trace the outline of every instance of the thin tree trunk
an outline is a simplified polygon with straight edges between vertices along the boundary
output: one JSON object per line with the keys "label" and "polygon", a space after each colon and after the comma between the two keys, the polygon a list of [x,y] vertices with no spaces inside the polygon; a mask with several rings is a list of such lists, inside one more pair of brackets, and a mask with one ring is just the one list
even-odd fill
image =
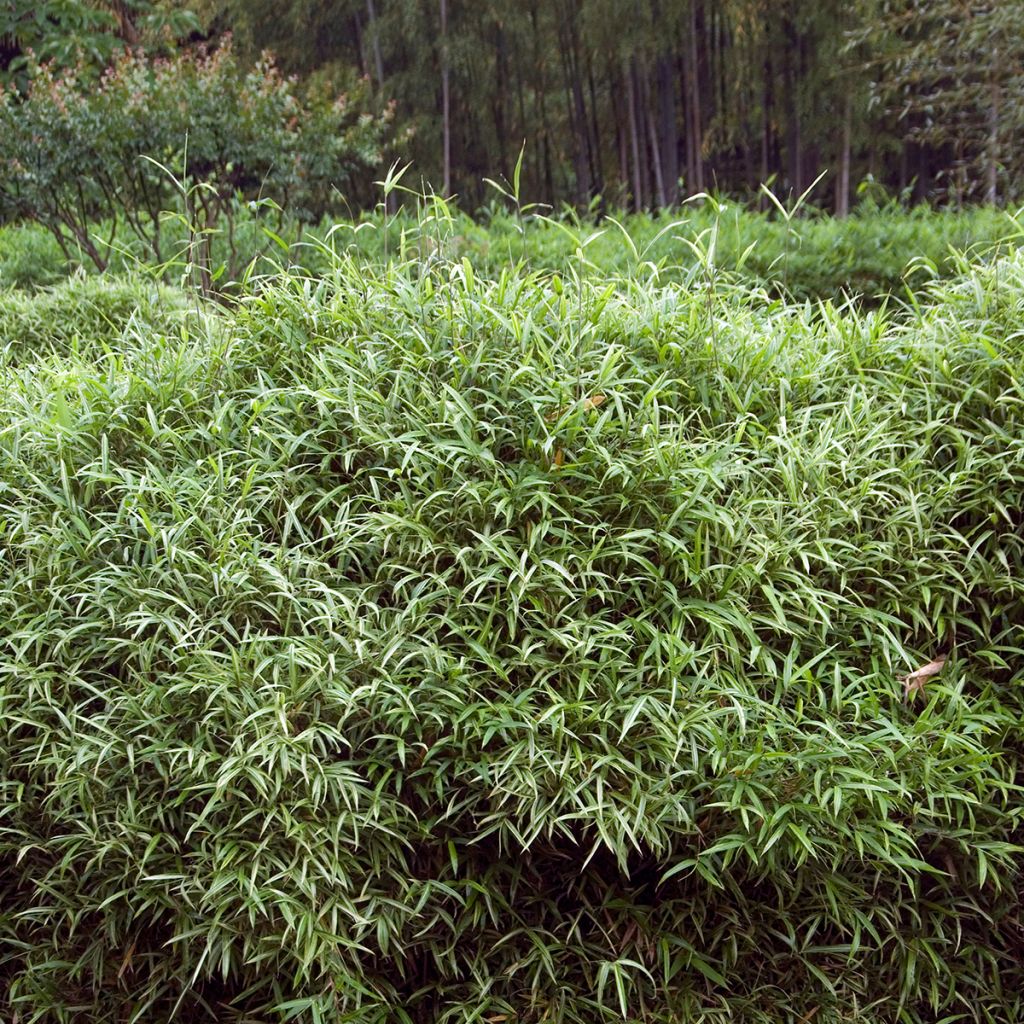
{"label": "thin tree trunk", "polygon": [[374,0],[367,0],[368,29],[371,35],[373,52],[378,88],[383,90],[384,84],[384,69]]}
{"label": "thin tree trunk", "polygon": [[[772,121],[774,94],[773,89],[774,85],[773,72],[770,57],[766,54],[762,69],[762,127],[761,150],[761,179],[759,184],[767,187],[771,173],[772,155]],[[768,201],[764,193],[759,193],[759,209],[764,210]]]}
{"label": "thin tree trunk", "polygon": [[[798,195],[803,191],[801,120],[799,106],[799,63],[800,41],[796,28],[791,19],[787,18],[785,26],[786,47],[783,79],[785,87],[788,121],[786,137],[789,184],[794,193]],[[793,61],[797,60],[797,69],[794,73]]]}
{"label": "thin tree trunk", "polygon": [[576,202],[581,207],[586,207],[592,195],[593,169],[593,150],[579,58],[578,35],[576,28],[576,11],[571,4],[568,10],[558,3],[558,41],[570,132],[574,141],[574,163],[576,179]]}
{"label": "thin tree trunk", "polygon": [[691,129],[694,152],[694,177],[693,186],[698,193],[704,190],[703,146],[703,136],[697,32],[697,0],[691,0],[690,11],[690,58],[689,65],[691,78],[690,85],[691,107]]}
{"label": "thin tree trunk", "polygon": [[588,51],[587,58],[587,73],[590,98],[591,123],[590,128],[593,140],[594,172],[595,177],[594,184],[595,191],[603,196],[605,188],[605,170],[602,149],[602,142],[598,112],[598,101],[592,60]]}
{"label": "thin tree trunk", "polygon": [[661,210],[667,206],[667,201],[662,162],[653,102],[651,96],[650,81],[646,71],[642,72],[641,87],[642,105],[646,112],[646,119],[655,188],[656,203]]}
{"label": "thin tree trunk", "polygon": [[841,143],[839,169],[837,181],[835,211],[837,217],[847,217],[849,210],[851,143],[851,126],[852,108],[850,95],[848,90],[844,99]]}
{"label": "thin tree trunk", "polygon": [[645,85],[635,56],[632,61],[633,87],[634,101],[636,105],[635,116],[638,134],[639,148],[639,174],[642,185],[642,209],[647,209],[656,203],[653,187],[653,177],[650,164],[649,145],[647,139],[646,119],[644,115],[647,102]]}
{"label": "thin tree trunk", "polygon": [[684,37],[680,34],[679,41],[679,55],[676,60],[676,75],[679,80],[679,91],[683,106],[683,173],[686,179],[684,186],[688,192],[693,190],[693,140],[690,134],[690,87],[689,48]]}
{"label": "thin tree trunk", "polygon": [[673,77],[670,59],[666,54],[657,61],[657,76],[659,99],[660,127],[660,146],[667,205],[674,206],[678,201],[679,162],[678,157],[678,135]]}
{"label": "thin tree trunk", "polygon": [[112,0],[110,7],[118,22],[118,35],[128,46],[134,46],[139,43],[140,37],[132,16],[131,10],[125,0]]}
{"label": "thin tree trunk", "polygon": [[492,105],[495,133],[499,150],[499,165],[502,174],[508,176],[510,171],[507,148],[508,135],[506,103],[509,91],[508,87],[509,67],[507,42],[503,27],[499,22],[496,27],[495,46],[496,87],[493,94]]}
{"label": "thin tree trunk", "polygon": [[451,139],[449,69],[447,34],[447,0],[440,0],[441,60],[443,139],[443,178],[442,195],[447,199],[451,190]]}
{"label": "thin tree trunk", "polygon": [[[520,48],[513,35],[515,75],[517,94],[517,102],[519,114],[519,122],[515,139],[518,143],[516,150],[518,156],[521,145],[525,153],[526,140],[525,134],[528,121],[526,106],[524,80],[525,76],[523,70]],[[538,158],[537,163],[538,170],[541,164]],[[528,165],[529,161],[523,161]]]}
{"label": "thin tree trunk", "polygon": [[990,89],[988,123],[988,148],[986,172],[987,176],[986,201],[993,206],[997,200],[999,153],[999,135],[1001,96],[998,75],[998,49],[993,52],[993,70],[990,77]]}
{"label": "thin tree trunk", "polygon": [[627,64],[624,68],[624,75],[626,86],[626,98],[632,159],[633,179],[633,204],[636,211],[643,210],[643,183],[640,160],[640,151],[633,69]]}
{"label": "thin tree trunk", "polygon": [[685,162],[686,188],[689,193],[693,194],[696,176],[691,109],[692,102],[690,64],[690,49],[687,39],[680,38],[680,47],[679,76],[683,107],[684,158]]}
{"label": "thin tree trunk", "polygon": [[578,206],[585,206],[588,185],[585,148],[575,109],[571,79],[572,75],[565,61],[564,48],[560,46],[562,53],[563,84],[569,133],[573,141],[572,147],[575,183],[575,199]]}
{"label": "thin tree trunk", "polygon": [[608,80],[614,115],[614,120],[619,166],[619,176],[623,196],[629,193],[629,167],[628,144],[624,128],[625,120],[622,109],[622,94],[621,79],[617,82],[609,70]]}
{"label": "thin tree trunk", "polygon": [[658,208],[663,210],[669,206],[668,197],[656,124],[653,110],[649,107],[647,112],[648,132],[651,150],[651,159],[654,172],[655,186]]}
{"label": "thin tree trunk", "polygon": [[364,35],[360,18],[359,10],[353,12],[351,18],[354,42],[355,53],[358,63],[359,74],[361,78],[370,78],[370,70],[365,50],[364,39]]}
{"label": "thin tree trunk", "polygon": [[550,132],[546,101],[546,85],[543,75],[544,64],[542,55],[541,38],[536,0],[530,7],[530,15],[533,32],[534,65],[540,76],[536,92],[538,97],[541,122],[542,162],[547,200],[553,205],[556,201],[551,153]]}
{"label": "thin tree trunk", "polygon": [[577,29],[577,11],[571,11],[567,23],[567,35],[569,40],[568,57],[571,74],[573,97],[581,156],[585,169],[584,202],[588,204],[594,193],[594,174],[596,141],[592,136],[584,91],[584,78],[580,55],[579,35]]}

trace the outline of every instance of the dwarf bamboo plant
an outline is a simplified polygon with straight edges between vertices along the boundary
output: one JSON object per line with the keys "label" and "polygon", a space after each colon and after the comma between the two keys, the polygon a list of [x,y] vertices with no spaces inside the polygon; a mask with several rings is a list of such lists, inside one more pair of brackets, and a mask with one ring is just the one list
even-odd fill
{"label": "dwarf bamboo plant", "polygon": [[[0,296],[0,1004],[5,1020],[97,1024],[169,1021],[568,1024],[707,1021],[1003,1024],[1024,1014],[1024,932],[1021,925],[1024,562],[1024,259],[973,269],[922,297],[915,313],[791,304],[716,278],[713,347],[708,347],[706,291],[644,280],[506,270],[489,276],[460,261],[400,262],[332,254],[328,273],[268,279],[232,309],[198,313],[153,285],[78,279],[50,294]],[[902,679],[944,654],[943,668],[907,695]]]}

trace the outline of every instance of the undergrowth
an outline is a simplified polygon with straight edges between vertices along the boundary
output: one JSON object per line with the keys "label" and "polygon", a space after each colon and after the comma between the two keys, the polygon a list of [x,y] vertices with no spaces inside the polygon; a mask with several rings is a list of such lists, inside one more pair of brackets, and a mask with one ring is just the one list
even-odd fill
{"label": "undergrowth", "polygon": [[[705,288],[517,270],[486,276],[439,255],[386,267],[341,256],[315,280],[295,273],[267,281],[232,310],[213,313],[143,284],[87,279],[0,305],[0,1002],[6,1019],[23,1022],[552,1022],[987,1022],[1020,1020],[1024,946],[1020,913],[1024,446],[1024,260],[1016,256],[966,271],[901,318],[844,305],[790,304],[707,276]],[[945,668],[907,696],[899,678],[944,653]]]}
{"label": "undergrowth", "polygon": [[[865,205],[847,219],[837,219],[801,208],[801,216],[791,218],[712,200],[657,215],[612,213],[600,220],[568,216],[545,218],[534,210],[524,216],[493,206],[473,218],[450,207],[440,232],[436,219],[412,208],[395,214],[371,213],[356,221],[327,221],[304,231],[286,217],[267,235],[258,216],[236,211],[230,241],[224,231],[209,235],[213,267],[254,261],[257,273],[267,273],[280,260],[304,269],[308,274],[330,276],[337,254],[348,254],[362,263],[382,264],[396,258],[469,260],[478,274],[496,277],[504,267],[520,262],[530,270],[578,271],[577,249],[586,242],[586,273],[594,276],[656,278],[661,284],[684,283],[703,272],[713,234],[716,267],[754,287],[765,287],[777,296],[838,301],[846,294],[874,303],[888,295],[901,296],[935,278],[946,279],[958,274],[957,252],[1010,251],[1020,246],[1021,228],[1011,215],[989,208],[941,211]],[[0,227],[0,286],[29,288],[54,284],[76,266],[88,266],[85,258],[69,261],[41,226],[24,224]],[[147,260],[142,246],[130,231],[114,232],[113,250],[106,254],[113,271],[133,273]],[[106,239],[111,226],[97,224],[94,236]],[[164,233],[182,234],[179,223],[168,221]]]}

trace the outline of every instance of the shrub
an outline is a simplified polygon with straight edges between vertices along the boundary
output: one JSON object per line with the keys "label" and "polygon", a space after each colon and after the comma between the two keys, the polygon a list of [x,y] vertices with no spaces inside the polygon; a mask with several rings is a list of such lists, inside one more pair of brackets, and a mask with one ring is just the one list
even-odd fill
{"label": "shrub", "polygon": [[64,358],[76,350],[85,350],[87,359],[97,358],[101,353],[110,354],[118,349],[127,329],[143,330],[154,324],[171,324],[183,307],[183,295],[147,283],[126,279],[102,280],[78,276],[51,290],[29,295],[16,292],[0,292],[0,357],[11,364],[24,365],[49,357]]}
{"label": "shrub", "polygon": [[[227,45],[213,52],[185,52],[166,59],[125,52],[97,81],[88,72],[59,71],[54,64],[36,68],[25,96],[9,90],[0,97],[0,129],[6,142],[0,158],[0,202],[10,215],[37,221],[52,232],[67,256],[80,249],[100,270],[109,263],[111,246],[123,224],[144,242],[149,260],[160,266],[180,249],[184,237],[176,221],[167,240],[164,211],[177,210],[185,215],[188,238],[197,242],[207,288],[210,284],[209,235],[220,232],[231,238],[240,204],[261,199],[299,219],[319,219],[360,171],[377,162],[386,120],[359,110],[361,95],[335,96],[322,89],[301,94],[294,80],[283,77],[268,58],[246,73]],[[101,239],[93,230],[100,221],[106,233]]]}
{"label": "shrub", "polygon": [[103,68],[128,44],[146,43],[153,45],[181,40],[200,26],[192,11],[176,10],[144,0],[120,0],[108,5],[81,0],[6,0],[0,11],[0,37],[4,42],[3,63],[0,67],[0,81],[25,85],[33,60],[51,61],[62,68],[84,63]]}
{"label": "shrub", "polygon": [[[323,281],[281,278],[229,316],[128,325],[117,337],[10,348],[0,405],[0,978],[7,1017],[44,1022],[201,1021],[628,1021],[1003,1022],[1021,1018],[1024,975],[1020,924],[1024,446],[1024,260],[1015,258],[951,284],[915,322],[772,302],[762,294],[584,282],[507,272],[493,282],[446,261],[381,269],[341,261]],[[898,678],[942,652],[947,667],[907,702]]]}

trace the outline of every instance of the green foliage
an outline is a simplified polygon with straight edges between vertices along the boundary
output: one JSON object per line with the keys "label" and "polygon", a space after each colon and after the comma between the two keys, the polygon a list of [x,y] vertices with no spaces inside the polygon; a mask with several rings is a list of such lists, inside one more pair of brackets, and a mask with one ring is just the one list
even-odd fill
{"label": "green foliage", "polygon": [[[711,274],[708,248],[692,288],[508,269],[494,279],[440,253],[390,265],[339,258],[323,277],[270,280],[229,315],[190,311],[140,284],[79,280],[48,294],[4,298],[0,424],[0,999],[6,1018],[42,1022],[404,1022],[791,1021],[1003,1024],[1024,1014],[1021,909],[1024,563],[1024,258],[1017,254],[934,290],[909,321],[837,306],[785,305]],[[911,704],[897,678],[942,651],[950,661]]]}
{"label": "green foliage", "polygon": [[51,0],[40,3],[27,0],[15,0],[0,7],[0,37],[12,42],[19,53],[6,69],[8,77],[23,70],[28,62],[27,53],[33,53],[43,60],[55,60],[65,65],[72,64],[84,55],[103,63],[107,62],[121,43],[116,34],[116,19],[111,12],[77,0]]}
{"label": "green foliage", "polygon": [[[496,276],[508,263],[561,272],[571,267],[586,274],[647,278],[653,273],[660,282],[689,282],[702,272],[702,252],[713,228],[717,231],[716,268],[728,277],[801,299],[834,299],[846,293],[872,302],[889,295],[901,296],[932,278],[947,278],[960,272],[958,253],[1008,251],[1020,245],[1021,227],[1012,217],[988,208],[936,211],[921,207],[909,210],[890,204],[881,208],[869,203],[844,219],[815,215],[786,222],[737,204],[729,204],[717,216],[712,205],[690,206],[679,217],[626,214],[599,222],[511,215],[491,207],[479,221],[454,210],[442,230],[410,210],[393,215],[369,214],[357,222],[325,220],[309,230],[286,216],[275,233],[284,245],[268,246],[261,211],[235,210],[230,239],[225,231],[208,235],[210,264],[214,267],[254,263],[257,273],[271,272],[277,263],[300,265],[313,275],[330,274],[334,254],[347,253],[360,261],[385,262],[399,253],[427,259],[467,257],[478,272]],[[82,265],[85,255],[73,251],[70,265],[52,239],[30,223],[0,229],[0,285],[35,286],[53,283],[68,266]],[[146,264],[146,250],[123,224],[113,238],[110,268],[119,272]],[[109,235],[107,223],[90,226],[94,238]],[[585,263],[580,267],[576,250],[585,242]],[[179,260],[168,269],[171,277],[182,267]]]}
{"label": "green foliage", "polygon": [[[525,220],[492,208],[481,223],[457,213],[439,235],[435,222],[425,222],[412,210],[391,218],[366,218],[358,224],[336,223],[329,238],[334,250],[351,252],[360,260],[382,260],[390,247],[424,258],[467,258],[481,273],[497,275],[508,263],[561,272],[573,267],[587,275],[610,275],[688,283],[701,275],[712,230],[716,239],[715,267],[728,277],[799,299],[839,299],[844,293],[873,301],[889,295],[904,296],[909,283],[915,289],[931,277],[948,277],[960,272],[959,252],[993,252],[1000,242],[1006,250],[1020,245],[1021,228],[1013,218],[992,209],[941,211],[866,203],[848,219],[815,214],[786,221],[739,204],[689,206],[677,215],[622,214],[602,221],[529,217]],[[292,256],[311,270],[325,270],[319,250],[300,245]],[[586,259],[580,268],[576,250],[583,247]]]}
{"label": "green foliage", "polygon": [[0,37],[13,51],[0,70],[0,83],[5,79],[24,85],[32,62],[52,62],[65,69],[82,63],[100,70],[109,65],[126,44],[165,42],[178,39],[199,26],[195,15],[187,10],[169,10],[147,0],[119,0],[91,3],[80,0],[7,0],[0,9]]}
{"label": "green foliage", "polygon": [[[53,233],[67,256],[80,249],[99,269],[106,266],[119,229],[127,228],[143,242],[148,260],[160,264],[180,254],[186,242],[205,248],[213,232],[232,238],[239,208],[246,202],[274,203],[278,224],[284,211],[301,220],[317,219],[334,206],[363,170],[377,161],[386,121],[361,111],[358,96],[337,96],[321,90],[303,92],[267,60],[245,72],[228,46],[213,52],[189,52],[158,59],[126,52],[96,81],[77,72],[60,72],[53,64],[36,68],[24,98],[10,91],[0,97],[0,129],[6,142],[0,157],[0,203],[9,214],[37,221]],[[167,210],[180,210],[184,221],[165,222]],[[107,237],[97,238],[92,226],[102,220]]]}
{"label": "green foliage", "polygon": [[[447,3],[443,33],[439,0],[187,0],[210,34],[231,30],[246,53],[272,49],[288,69],[303,74],[335,61],[359,69],[371,81],[378,101],[396,101],[400,125],[413,131],[401,154],[438,187],[444,179],[442,77],[448,82],[452,188],[468,206],[484,200],[483,176],[509,175],[522,148],[525,197],[586,210],[593,200],[634,210],[675,206],[678,199],[713,187],[739,199],[753,196],[768,181],[781,197],[800,194],[822,171],[835,209],[844,214],[858,182],[871,175],[898,192],[910,188],[917,200],[947,201],[953,175],[961,194],[1003,201],[1019,196],[1022,175],[1013,145],[1024,109],[1020,38],[1024,38],[1020,0],[966,4],[957,0],[635,0],[625,9],[620,0],[560,0],[556,3]],[[974,174],[980,159],[999,168],[996,192]],[[993,148],[990,144],[993,86],[997,91]]]}
{"label": "green foliage", "polygon": [[[1021,228],[1015,219],[989,208],[938,211],[867,203],[846,219],[815,214],[787,222],[738,204],[728,204],[716,215],[713,204],[690,205],[679,215],[622,214],[600,222],[512,215],[492,206],[477,220],[455,210],[441,228],[410,210],[391,215],[369,214],[357,221],[325,220],[308,230],[287,216],[274,232],[285,247],[275,244],[268,251],[262,211],[235,210],[230,239],[225,231],[207,235],[211,267],[254,263],[257,273],[271,272],[277,263],[298,265],[315,275],[330,274],[335,253],[347,253],[360,261],[385,262],[399,253],[427,259],[467,257],[478,272],[495,276],[508,264],[564,272],[571,267],[586,274],[648,278],[653,273],[660,282],[689,282],[702,273],[702,253],[714,228],[716,232],[716,269],[728,277],[799,299],[834,299],[846,293],[873,302],[890,295],[901,296],[932,278],[947,278],[960,272],[960,253],[1006,251],[1020,246]],[[71,264],[38,226],[31,223],[0,229],[0,285],[35,286],[53,283],[67,266],[82,265],[84,255],[73,252]],[[146,263],[146,252],[134,235],[122,227],[113,238],[110,268],[120,273]],[[105,223],[90,226],[94,237],[105,237],[111,228]],[[585,263],[580,267],[576,250],[585,242]],[[167,268],[171,277],[181,270],[181,260]]]}
{"label": "green foliage", "polygon": [[37,224],[22,224],[14,226],[0,227],[0,288],[32,288],[54,284],[67,275],[68,261],[53,236]]}
{"label": "green foliage", "polygon": [[[28,49],[67,68],[79,58],[101,69],[126,45],[171,46],[186,38],[216,39],[230,32],[250,62],[269,49],[289,72],[305,75],[342,68],[363,78],[378,112],[394,101],[403,135],[401,155],[438,186],[444,178],[443,138],[450,137],[452,187],[470,207],[485,200],[484,175],[510,174],[522,150],[524,197],[586,209],[592,201],[632,209],[661,208],[711,187],[747,200],[769,181],[780,197],[800,194],[822,171],[836,212],[845,213],[857,182],[873,176],[898,193],[910,189],[916,200],[1014,202],[1021,195],[1022,177],[1014,143],[1024,125],[1024,7],[1016,0],[964,3],[959,0],[727,0],[633,0],[627,18],[616,0],[561,0],[557,3],[447,3],[444,33],[436,0],[42,0],[9,0],[0,10],[0,63],[23,78]],[[443,124],[442,76],[448,84],[448,132]]]}
{"label": "green foliage", "polygon": [[53,351],[70,351],[83,345],[98,351],[109,346],[122,336],[129,324],[141,329],[145,325],[170,322],[182,307],[182,294],[127,279],[93,279],[77,276],[58,288],[31,295],[15,291],[0,291],[0,355],[19,363],[27,356]]}
{"label": "green foliage", "polygon": [[1013,141],[1024,127],[1024,6],[1016,2],[963,3],[958,0],[883,0],[877,16],[866,21],[856,37],[867,42],[875,78],[875,98],[904,124],[906,137],[917,144],[950,151],[954,155],[943,175],[948,194],[957,200],[985,198],[993,203],[999,195],[1019,197],[1022,191],[1021,171],[1014,158]]}

